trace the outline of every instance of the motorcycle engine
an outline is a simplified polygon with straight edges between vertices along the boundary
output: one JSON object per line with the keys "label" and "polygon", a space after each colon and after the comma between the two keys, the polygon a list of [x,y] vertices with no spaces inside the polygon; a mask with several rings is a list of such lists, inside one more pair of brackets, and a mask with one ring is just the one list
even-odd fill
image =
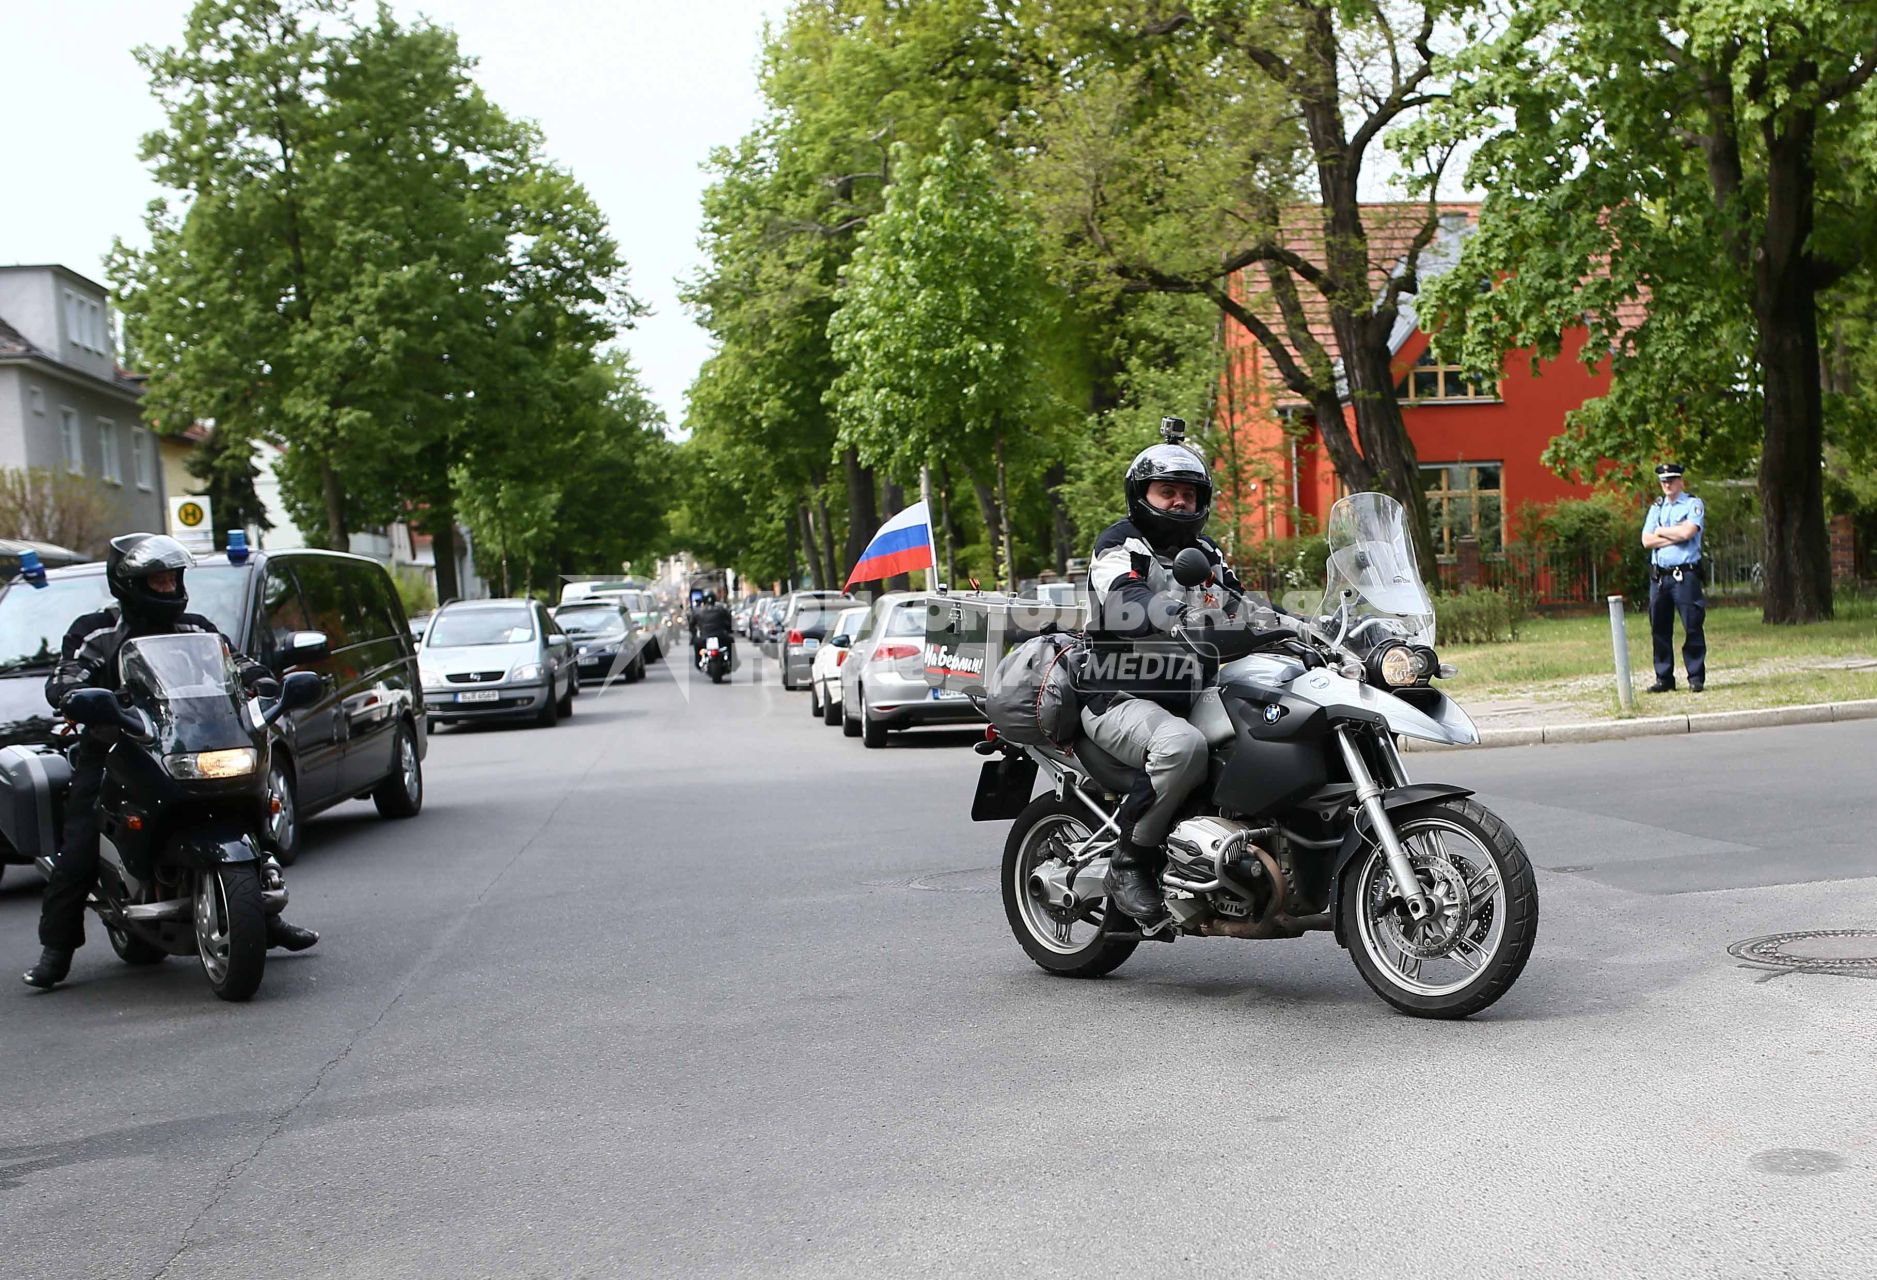
{"label": "motorcycle engine", "polygon": [[1252,903],[1229,889],[1198,893],[1182,887],[1182,883],[1208,883],[1216,879],[1217,853],[1229,841],[1237,841],[1253,828],[1248,824],[1210,814],[1181,821],[1170,833],[1167,843],[1168,860],[1162,878],[1168,909],[1181,925],[1213,913],[1242,917],[1250,914]]}

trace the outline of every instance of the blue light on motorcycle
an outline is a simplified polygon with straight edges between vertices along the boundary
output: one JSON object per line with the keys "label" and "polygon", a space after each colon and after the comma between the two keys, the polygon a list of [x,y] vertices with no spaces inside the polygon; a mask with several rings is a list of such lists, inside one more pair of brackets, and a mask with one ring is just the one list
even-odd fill
{"label": "blue light on motorcycle", "polygon": [[226,554],[230,563],[238,564],[245,563],[251,555],[245,530],[228,530],[226,542]]}

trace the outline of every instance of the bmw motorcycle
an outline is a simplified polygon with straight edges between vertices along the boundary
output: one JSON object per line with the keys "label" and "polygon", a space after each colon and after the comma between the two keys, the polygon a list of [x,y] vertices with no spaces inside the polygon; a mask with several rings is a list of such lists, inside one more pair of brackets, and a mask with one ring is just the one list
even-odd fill
{"label": "bmw motorcycle", "polygon": [[[1294,633],[1265,651],[1221,659],[1190,717],[1212,745],[1209,778],[1169,835],[1160,880],[1169,914],[1145,928],[1111,906],[1103,892],[1108,856],[1120,838],[1119,807],[1139,775],[1083,735],[1066,747],[1017,745],[993,736],[977,749],[987,755],[972,816],[980,820],[1014,819],[1005,847],[1000,886],[1009,926],[1034,963],[1055,974],[1089,978],[1114,971],[1143,943],[1186,937],[1277,939],[1330,930],[1379,997],[1405,1014],[1460,1019],[1492,1006],[1517,980],[1536,940],[1538,905],[1533,869],[1516,834],[1462,786],[1411,780],[1395,741],[1400,735],[1455,745],[1479,741],[1474,724],[1432,681],[1452,673],[1434,650],[1435,622],[1398,502],[1367,492],[1338,501],[1328,523],[1328,590],[1318,619],[1291,621]],[[1190,549],[1175,560],[1174,576],[1190,589],[1211,575],[1203,555]],[[1031,800],[1039,770],[1051,786]]]}
{"label": "bmw motorcycle", "polygon": [[[288,674],[277,698],[247,700],[242,694],[233,662],[220,636],[179,633],[128,640],[119,653],[121,693],[89,688],[68,696],[60,711],[74,723],[113,735],[99,797],[100,856],[98,884],[88,905],[98,916],[117,955],[130,965],[153,965],[172,955],[195,955],[213,992],[226,1001],[247,1001],[260,986],[267,952],[266,917],[284,910],[288,896],[275,865],[263,852],[262,836],[269,816],[269,728],[283,713],[318,701],[322,684],[311,671]],[[39,865],[49,871],[57,799],[71,772],[63,757],[7,748],[7,776],[29,779],[14,790],[44,817],[13,823],[33,831]],[[8,832],[17,844],[26,831]]]}

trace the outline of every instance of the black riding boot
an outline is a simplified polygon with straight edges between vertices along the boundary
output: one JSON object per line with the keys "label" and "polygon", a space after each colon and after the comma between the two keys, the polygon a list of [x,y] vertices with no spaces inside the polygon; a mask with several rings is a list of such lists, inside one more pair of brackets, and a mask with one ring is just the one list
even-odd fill
{"label": "black riding boot", "polygon": [[1165,913],[1164,900],[1152,870],[1152,861],[1157,851],[1123,838],[1110,858],[1109,869],[1104,884],[1107,895],[1123,913],[1143,923],[1153,923]]}
{"label": "black riding boot", "polygon": [[49,989],[61,982],[68,976],[73,955],[73,950],[48,946],[42,949],[42,954],[36,966],[23,975],[24,982],[36,988]]}
{"label": "black riding boot", "polygon": [[292,952],[302,951],[314,945],[320,939],[317,932],[287,923],[278,914],[266,917],[268,948],[280,948]]}

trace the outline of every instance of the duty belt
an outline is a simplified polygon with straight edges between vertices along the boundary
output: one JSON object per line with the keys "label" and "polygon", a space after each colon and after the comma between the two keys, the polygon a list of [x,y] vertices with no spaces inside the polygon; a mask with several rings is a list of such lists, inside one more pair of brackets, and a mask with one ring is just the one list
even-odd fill
{"label": "duty belt", "polygon": [[1665,576],[1671,577],[1674,581],[1679,582],[1683,581],[1685,575],[1698,575],[1702,563],[1698,560],[1687,564],[1671,566],[1652,565],[1652,579],[1658,581]]}

